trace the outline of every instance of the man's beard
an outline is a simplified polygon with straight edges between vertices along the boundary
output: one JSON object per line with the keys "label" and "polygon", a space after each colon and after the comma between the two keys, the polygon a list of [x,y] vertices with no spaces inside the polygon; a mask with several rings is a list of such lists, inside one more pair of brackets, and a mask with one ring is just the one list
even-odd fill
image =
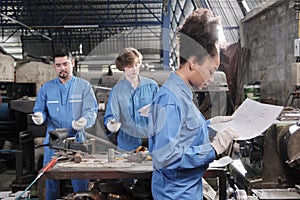
{"label": "man's beard", "polygon": [[59,74],[59,78],[63,79],[67,79],[68,75],[69,75],[68,72],[64,71],[61,71]]}

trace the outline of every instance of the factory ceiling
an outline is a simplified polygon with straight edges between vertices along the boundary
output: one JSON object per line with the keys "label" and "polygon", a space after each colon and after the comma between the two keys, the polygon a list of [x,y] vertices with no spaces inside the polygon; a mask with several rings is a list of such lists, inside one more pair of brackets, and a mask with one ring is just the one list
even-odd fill
{"label": "factory ceiling", "polygon": [[[158,41],[156,35],[161,35],[161,28],[168,28],[174,32],[188,14],[197,7],[207,7],[211,9],[218,15],[222,16],[225,29],[225,33],[230,44],[238,41],[239,37],[238,33],[240,20],[249,12],[264,3],[273,2],[277,0],[1,0],[0,4],[1,10],[0,15],[1,33],[0,38],[1,44],[12,42],[12,38],[19,36],[24,49],[37,48],[36,54],[52,54],[52,51],[63,46],[72,49],[78,49],[83,44],[84,51],[89,51],[108,38],[123,31],[131,31],[138,28],[143,32],[155,33],[154,36],[149,36],[148,40]],[[135,36],[132,40],[143,40],[142,37]],[[164,24],[164,20],[170,20],[169,25]],[[50,48],[51,53],[44,50]]]}

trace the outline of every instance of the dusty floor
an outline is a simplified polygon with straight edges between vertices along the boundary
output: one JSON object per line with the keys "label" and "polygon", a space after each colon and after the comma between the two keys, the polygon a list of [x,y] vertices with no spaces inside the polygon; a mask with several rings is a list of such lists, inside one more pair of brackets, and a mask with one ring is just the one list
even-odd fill
{"label": "dusty floor", "polygon": [[0,191],[6,191],[11,190],[11,185],[13,181],[15,178],[15,168],[11,166],[10,165],[9,161],[8,161],[5,159],[0,159]]}
{"label": "dusty floor", "polygon": [[[6,153],[1,152],[3,153],[0,153],[0,199],[10,199],[8,198],[3,198],[8,192],[10,196],[11,195],[21,193],[32,181],[35,177],[35,174],[28,175],[28,173],[24,172],[25,174],[23,178],[23,176],[20,178],[16,179],[16,171],[15,158],[14,154]],[[35,184],[29,189],[34,195],[32,196],[36,195],[36,191],[37,185]],[[17,180],[23,180],[21,181],[15,181]]]}

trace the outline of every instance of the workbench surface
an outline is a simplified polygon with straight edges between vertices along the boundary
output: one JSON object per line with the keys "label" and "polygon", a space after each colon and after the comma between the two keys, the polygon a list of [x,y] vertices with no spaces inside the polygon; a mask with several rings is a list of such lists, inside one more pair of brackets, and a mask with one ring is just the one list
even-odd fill
{"label": "workbench surface", "polygon": [[[119,179],[138,178],[151,179],[152,172],[153,170],[152,165],[152,161],[148,161],[146,160],[140,163],[129,162],[125,159],[116,158],[115,162],[108,162],[107,155],[99,155],[94,155],[87,158],[83,158],[80,163],[76,163],[73,161],[64,162],[64,161],[59,162],[50,170],[44,173],[44,175],[39,179],[38,184],[38,199],[45,199],[45,183],[46,179],[88,179],[92,180],[101,179]],[[208,169],[204,177],[219,177],[220,199],[225,199],[226,195],[226,178],[224,168],[216,168],[212,169]]]}
{"label": "workbench surface", "polygon": [[38,195],[39,199],[45,199],[45,183],[46,179],[88,179],[92,180],[101,179],[116,179],[139,178],[143,178],[150,179],[152,174],[152,161],[144,161],[139,163],[135,162],[128,162],[127,159],[118,158],[118,156],[114,162],[108,162],[108,157],[104,154],[97,154],[84,157],[80,163],[76,163],[73,161],[60,161],[50,170],[44,173],[38,182]]}

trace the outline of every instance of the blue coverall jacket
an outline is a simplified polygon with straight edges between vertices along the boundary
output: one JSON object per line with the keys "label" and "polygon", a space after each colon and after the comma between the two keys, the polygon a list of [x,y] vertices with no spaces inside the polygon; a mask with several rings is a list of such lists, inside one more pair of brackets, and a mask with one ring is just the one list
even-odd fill
{"label": "blue coverall jacket", "polygon": [[[91,127],[95,122],[97,116],[98,106],[94,93],[90,84],[85,80],[74,76],[63,85],[58,78],[49,81],[44,84],[39,91],[33,111],[42,113],[44,117],[44,121],[47,126],[47,131],[44,144],[49,144],[49,132],[58,128],[64,128],[68,129],[69,137],[75,137],[78,142],[84,141],[85,137],[84,130],[78,132],[72,128],[72,121],[77,120],[81,117],[83,117],[87,120],[87,124],[85,128]],[[47,200],[52,200],[57,199],[58,191],[58,185],[57,180],[47,180],[46,185],[46,194]],[[74,192],[83,191],[87,191],[88,180],[72,180],[72,183]],[[55,151],[46,146],[44,149],[44,165],[46,165],[51,159]]]}
{"label": "blue coverall jacket", "polygon": [[142,144],[142,138],[147,138],[148,122],[148,118],[140,115],[139,109],[151,103],[158,89],[158,85],[154,80],[143,77],[139,77],[140,81],[139,86],[135,89],[132,87],[130,82],[124,78],[115,85],[110,93],[106,109],[104,120],[104,125],[107,126],[108,121],[114,119],[121,123],[121,127],[117,134],[117,144],[119,149],[124,150],[134,150]]}
{"label": "blue coverall jacket", "polygon": [[152,157],[154,170],[152,178],[152,194],[155,200],[167,200],[180,199],[189,200],[202,199],[202,177],[209,165],[215,158],[215,152],[209,141],[208,126],[210,122],[206,121],[193,102],[193,97],[190,87],[175,73],[171,73],[171,75],[160,89],[155,97],[150,109],[149,116],[149,151]]}

